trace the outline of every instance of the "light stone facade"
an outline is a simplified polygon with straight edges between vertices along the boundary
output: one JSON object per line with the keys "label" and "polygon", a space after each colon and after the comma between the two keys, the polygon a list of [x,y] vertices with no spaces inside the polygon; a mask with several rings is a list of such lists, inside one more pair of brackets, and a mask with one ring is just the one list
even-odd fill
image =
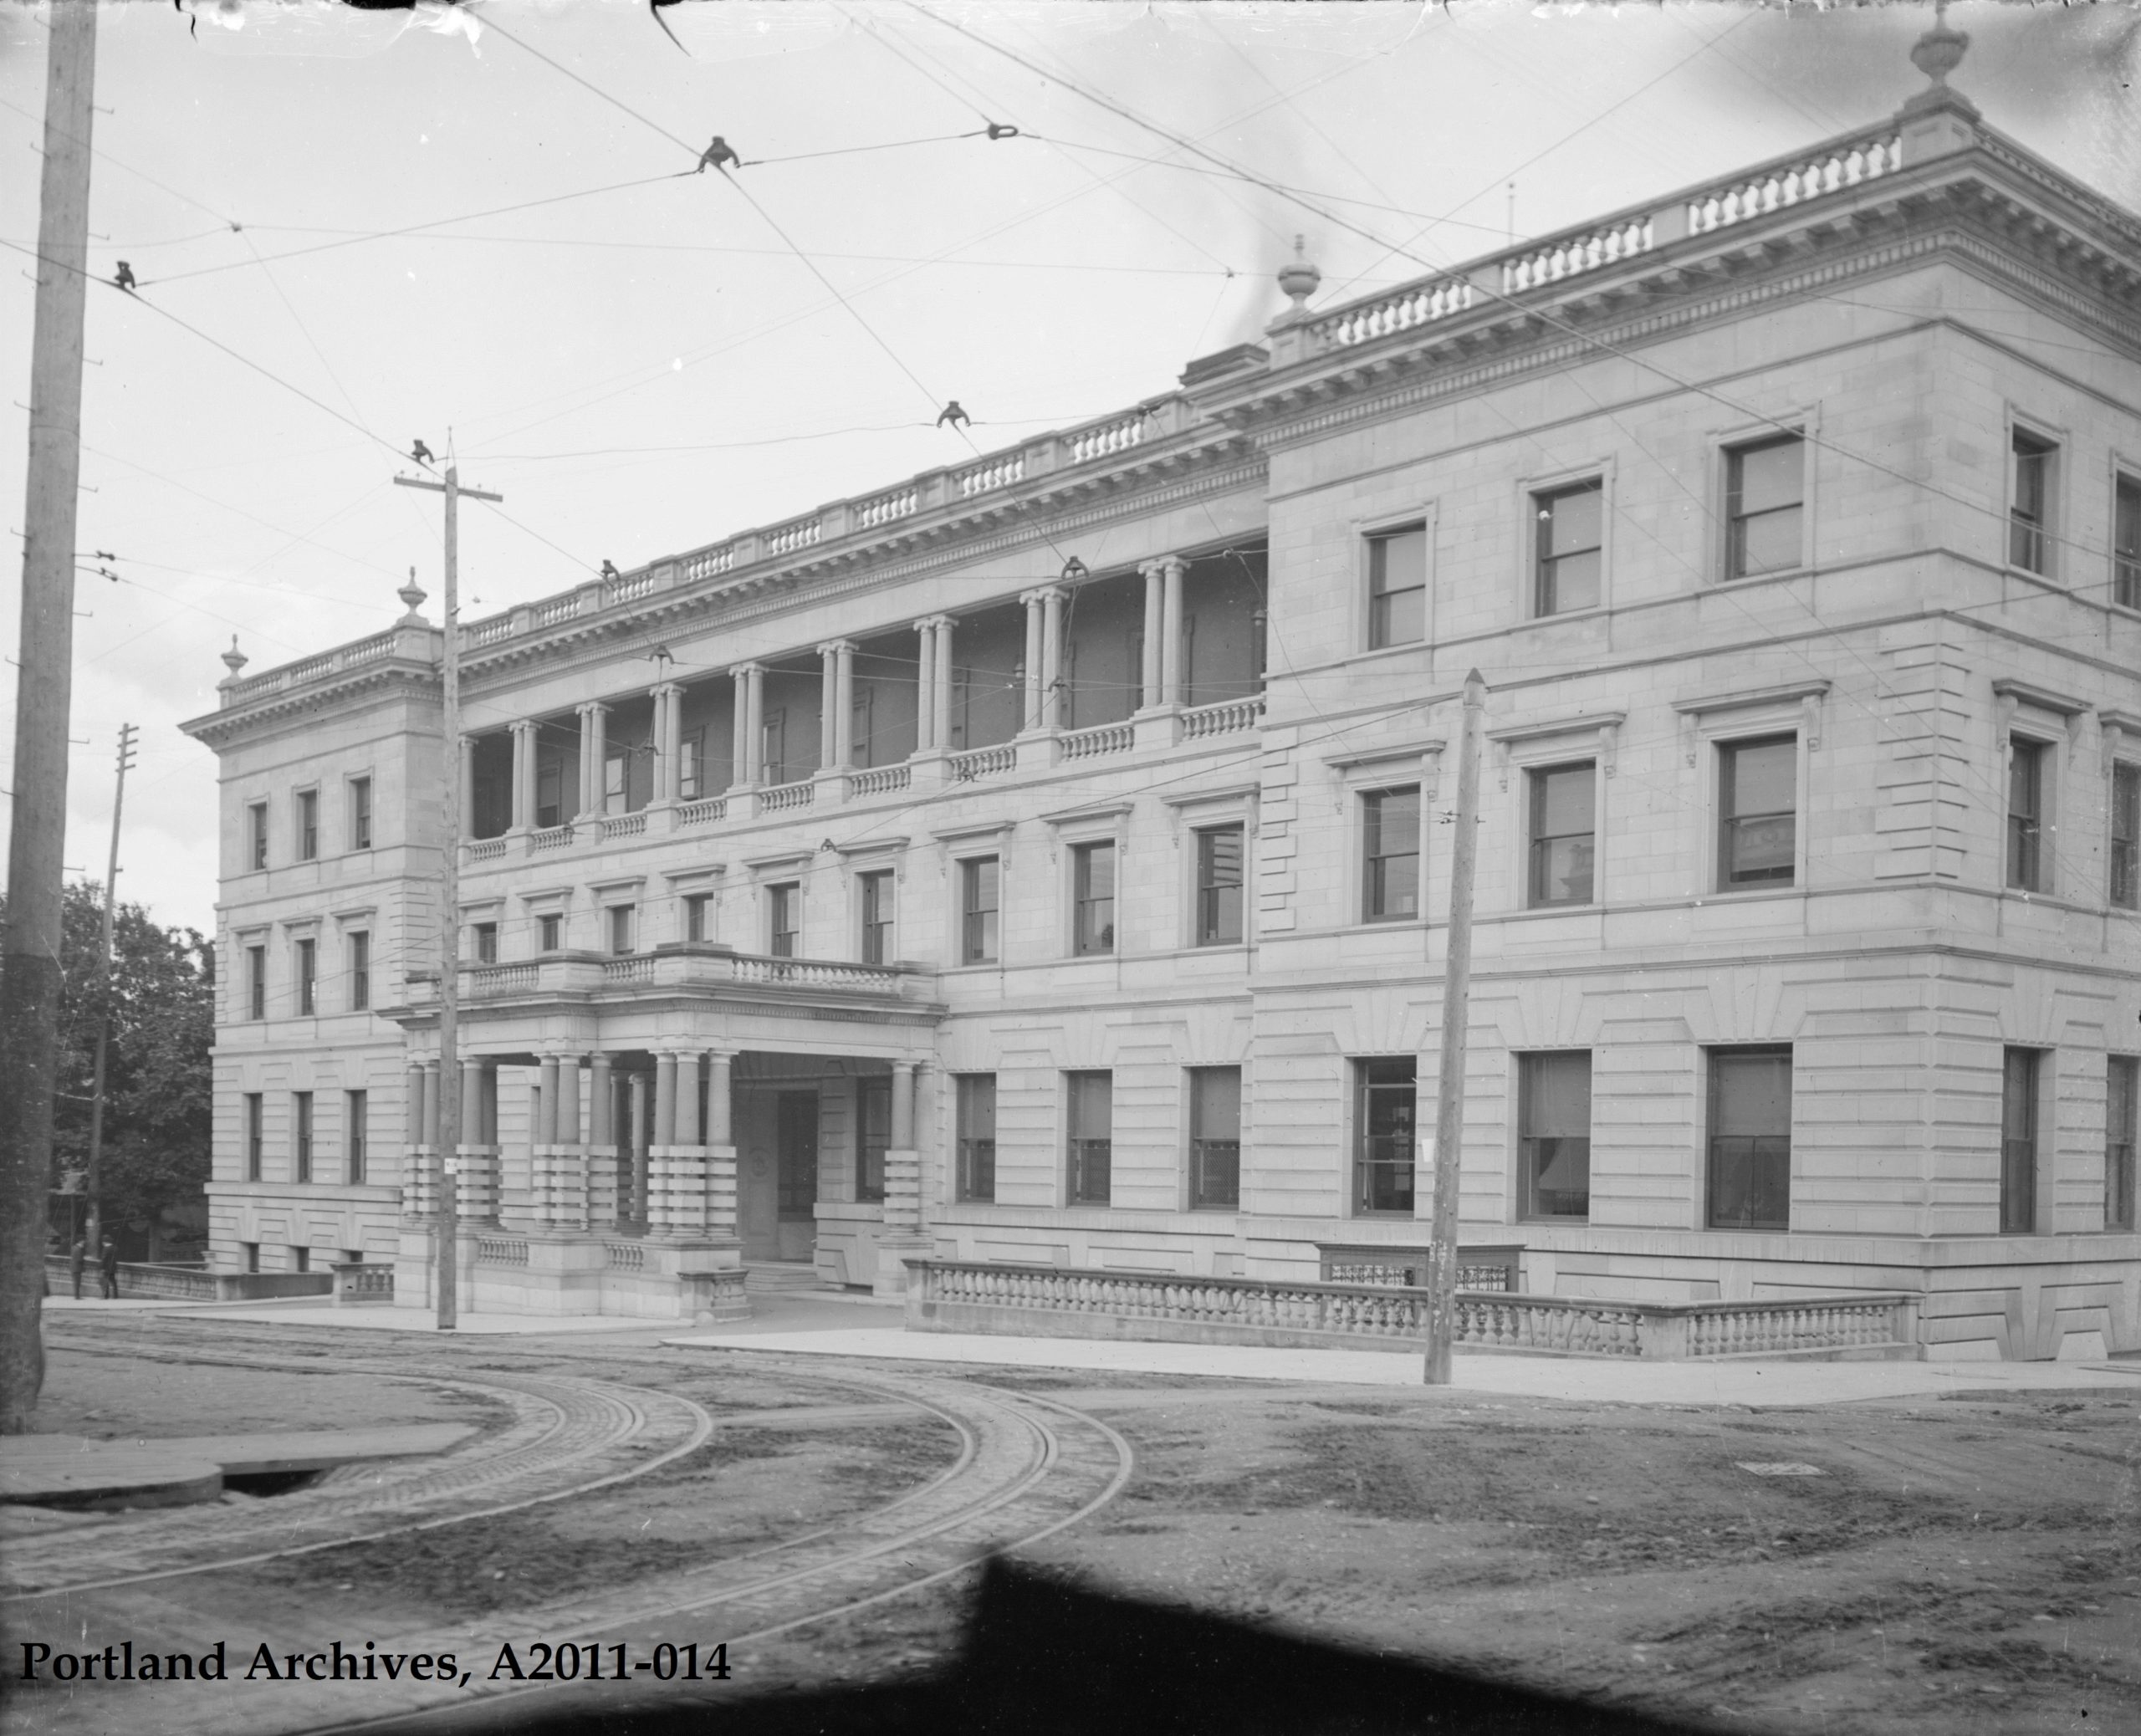
{"label": "light stone facade", "polygon": [[[2141,1351],[2141,1239],[2131,1225],[2130,1063],[2141,1054],[2141,926],[2122,803],[2141,759],[2141,223],[2008,140],[1938,85],[1890,123],[1359,304],[1311,313],[1299,268],[1269,342],[1193,363],[1180,390],[1103,421],[678,556],[464,629],[463,1050],[476,1061],[459,1163],[473,1306],[688,1313],[695,1273],[808,1259],[823,1279],[896,1292],[911,1254],[1147,1272],[1313,1278],[1336,1249],[1423,1244],[1432,1153],[1418,1151],[1408,1212],[1362,1211],[1377,1060],[1413,1063],[1418,1125],[1433,1125],[1460,684],[1475,666],[1490,687],[1460,1189],[1466,1242],[1522,1244],[1522,1287],[1542,1294],[1679,1299],[1912,1292],[1925,1355],[2037,1356]],[[439,1150],[412,1082],[435,1044],[440,634],[411,618],[377,640],[224,686],[222,708],[187,727],[222,757],[224,852],[212,1241],[219,1263],[284,1264],[299,1248],[396,1259],[401,1302],[425,1297]],[[1589,1055],[1587,1187],[1545,1186],[1525,1057]],[[1541,902],[1541,773],[1587,764],[1589,896]],[[1413,914],[1369,921],[1372,800],[1413,789],[1424,814]],[[1201,1069],[1239,1069],[1239,1197],[1201,1204],[1193,1114]],[[1600,530],[1563,607],[1543,613],[1548,513],[1589,491]],[[1200,944],[1210,835],[1239,825],[1244,845],[1242,932]],[[994,1197],[962,1197],[958,1080],[994,1078]],[[1072,1075],[1108,1075],[1106,1203],[1080,1202],[1093,1158]],[[1417,600],[1378,605],[1378,540],[1418,532],[1425,574]],[[1756,825],[1728,781],[1767,742],[1789,813]],[[1081,909],[1096,845],[1112,846],[1111,942],[1081,954]],[[973,963],[968,864],[993,857],[999,893],[991,957]],[[1788,1052],[1783,1108],[1735,1096],[1747,1051]],[[1788,441],[1770,461],[1786,506],[1753,530],[1746,452]],[[369,1094],[366,1179],[340,1182],[346,1092]],[[351,1011],[340,978],[355,932],[371,936],[372,1010]],[[314,1181],[294,1182],[289,1116],[313,1093]],[[294,802],[321,791],[319,859],[293,860]],[[353,777],[372,779],[373,848],[341,835]],[[304,938],[322,962],[316,1013],[297,1014],[291,969]],[[1732,881],[1726,838],[1767,851],[1763,881]],[[247,1180],[249,1096],[263,1105],[262,1179]],[[268,1017],[252,1018],[246,952],[267,959]],[[268,867],[251,867],[250,808],[268,811]],[[1789,1167],[1781,1194],[1739,1179],[1764,1162]]]}

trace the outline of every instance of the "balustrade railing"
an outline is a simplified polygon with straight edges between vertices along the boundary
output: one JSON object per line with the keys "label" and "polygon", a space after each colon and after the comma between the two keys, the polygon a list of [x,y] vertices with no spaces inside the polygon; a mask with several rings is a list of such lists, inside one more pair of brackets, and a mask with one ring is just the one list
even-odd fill
{"label": "balustrade railing", "polygon": [[534,850],[544,850],[562,848],[570,844],[574,836],[574,827],[568,824],[533,832],[530,836],[530,848]]}
{"label": "balustrade railing", "polygon": [[905,763],[892,766],[865,769],[854,774],[851,784],[852,794],[858,797],[876,795],[907,790],[912,784],[912,768]]}
{"label": "balustrade railing", "polygon": [[1890,173],[1902,166],[1901,138],[1891,135],[1828,151],[1795,165],[1734,182],[1692,199],[1688,205],[1688,229],[1692,235],[1704,233]]}
{"label": "balustrade railing", "polygon": [[602,962],[602,976],[606,985],[651,983],[655,978],[657,960],[652,955],[609,958]]}
{"label": "balustrade railing", "polygon": [[760,813],[770,813],[789,811],[811,806],[815,801],[815,784],[814,780],[800,780],[761,788],[758,794],[758,803]]}
{"label": "balustrade railing", "polygon": [[346,668],[379,660],[391,653],[398,635],[391,631],[345,648],[339,654],[340,666]]}
{"label": "balustrade railing", "polygon": [[1074,432],[1065,441],[1070,461],[1074,464],[1132,449],[1142,443],[1151,418],[1147,411],[1142,410]]}
{"label": "balustrade railing", "polygon": [[912,514],[917,508],[919,503],[918,490],[912,484],[883,493],[862,502],[853,510],[852,523],[856,529],[870,529]]}
{"label": "balustrade railing", "polygon": [[1076,759],[1128,751],[1134,744],[1134,726],[1126,721],[1066,733],[1059,738],[1061,757],[1065,759]]}
{"label": "balustrade railing", "polygon": [[820,543],[822,529],[821,516],[814,514],[779,528],[769,534],[765,540],[766,551],[770,556],[779,557]]}
{"label": "balustrade railing", "polygon": [[676,823],[679,827],[717,823],[725,819],[728,804],[726,797],[718,797],[683,803],[676,811]]}
{"label": "balustrade railing", "polygon": [[959,496],[964,499],[1022,480],[1025,474],[1025,453],[1021,451],[1000,455],[954,473],[954,485]]}
{"label": "balustrade railing", "polygon": [[652,593],[656,587],[657,574],[650,569],[636,574],[626,575],[608,583],[608,600],[614,605],[635,601]]}
{"label": "balustrade railing", "polygon": [[472,646],[488,646],[511,636],[515,629],[515,616],[508,613],[472,624],[464,630],[466,643]]}
{"label": "balustrade railing", "polygon": [[733,566],[735,550],[733,542],[699,551],[686,558],[683,567],[684,577],[688,583],[725,574]]}
{"label": "balustrade railing", "polygon": [[606,1264],[611,1270],[642,1271],[646,1263],[645,1248],[636,1243],[606,1243]]}
{"label": "balustrade railing", "polygon": [[523,1239],[507,1238],[479,1236],[477,1239],[477,1260],[478,1264],[525,1267],[529,1263],[529,1243]]}
{"label": "balustrade railing", "polygon": [[536,626],[545,626],[577,616],[581,610],[579,593],[575,592],[536,604],[533,617]]}
{"label": "balustrade railing", "polygon": [[644,810],[605,818],[602,824],[602,835],[605,840],[644,835],[646,830],[647,817]]}
{"label": "balustrade railing", "polygon": [[1015,747],[1006,743],[953,754],[951,761],[952,774],[956,782],[968,782],[1009,771],[1016,766],[1017,755]]}
{"label": "balustrade railing", "polygon": [[468,856],[471,861],[492,860],[503,856],[506,851],[507,841],[503,836],[472,840],[468,846]]}
{"label": "balustrade railing", "polygon": [[1240,699],[1222,702],[1185,711],[1181,715],[1182,734],[1187,740],[1229,733],[1256,727],[1265,702],[1260,695]]}
{"label": "balustrade railing", "polygon": [[1312,324],[1311,332],[1326,344],[1341,347],[1372,340],[1422,325],[1473,307],[1476,293],[1469,278],[1452,278],[1408,287],[1375,300],[1346,308]]}
{"label": "balustrade railing", "polygon": [[891,969],[842,962],[741,955],[733,955],[733,977],[737,982],[765,985],[848,989],[880,993],[897,992],[900,973]]}
{"label": "balustrade railing", "polygon": [[1653,244],[1653,224],[1648,216],[1550,244],[1502,263],[1502,288],[1505,294],[1514,294],[1561,280],[1648,250]]}
{"label": "balustrade railing", "polygon": [[487,997],[533,991],[538,985],[539,966],[534,962],[474,967],[469,973],[469,992],[473,996]]}

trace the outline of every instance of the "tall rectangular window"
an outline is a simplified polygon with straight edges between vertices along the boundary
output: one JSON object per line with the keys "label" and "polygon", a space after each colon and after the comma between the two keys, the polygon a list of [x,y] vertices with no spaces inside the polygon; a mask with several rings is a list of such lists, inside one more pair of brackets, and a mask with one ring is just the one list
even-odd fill
{"label": "tall rectangular window", "polygon": [[683,901],[684,917],[684,938],[688,942],[703,942],[711,938],[710,915],[711,895],[704,893],[686,895]]}
{"label": "tall rectangular window", "polygon": [[791,957],[797,955],[800,936],[800,883],[789,882],[768,887],[769,950],[774,957]]}
{"label": "tall rectangular window", "polygon": [[2011,1046],[2004,1050],[2000,1182],[2000,1233],[2031,1234],[2036,1228],[2038,1120],[2041,1051]]}
{"label": "tall rectangular window", "polygon": [[560,763],[553,762],[538,766],[535,825],[539,830],[553,829],[563,823],[563,766]]}
{"label": "tall rectangular window", "polygon": [[894,886],[892,871],[881,869],[859,876],[861,916],[861,960],[867,964],[881,965],[890,962],[893,954]]}
{"label": "tall rectangular window", "polygon": [[704,730],[696,730],[681,735],[678,744],[677,799],[683,800],[695,800],[706,794],[704,768]]}
{"label": "tall rectangular window", "polygon": [[1379,648],[1418,641],[1424,638],[1426,621],[1427,541],[1425,525],[1416,525],[1371,537],[1368,540],[1369,572],[1369,647]]}
{"label": "tall rectangular window", "polygon": [[2052,471],[2057,447],[2053,443],[2016,428],[2011,435],[2011,478],[2009,564],[2040,575],[2049,573],[2049,515],[2052,494]]}
{"label": "tall rectangular window", "polygon": [[608,907],[609,949],[612,956],[629,956],[636,950],[636,906],[620,905]]}
{"label": "tall rectangular window", "polygon": [[1364,838],[1363,920],[1369,922],[1402,920],[1417,917],[1419,911],[1420,792],[1418,786],[1368,793],[1363,798]]}
{"label": "tall rectangular window", "polygon": [[349,848],[352,850],[365,850],[372,848],[372,828],[371,780],[368,777],[352,779],[349,785],[350,817]]}
{"label": "tall rectangular window", "polygon": [[562,916],[557,913],[541,914],[537,920],[539,949],[544,952],[554,952],[562,949]]}
{"label": "tall rectangular window", "polygon": [[787,781],[788,769],[785,757],[785,707],[769,707],[761,722],[761,760],[764,780],[770,784]]}
{"label": "tall rectangular window", "polygon": [[348,936],[350,981],[349,1007],[353,1011],[368,1010],[370,1003],[370,937],[367,932],[355,932]]}
{"label": "tall rectangular window", "polygon": [[319,799],[317,790],[299,792],[296,797],[296,829],[297,860],[314,860],[319,855]]}
{"label": "tall rectangular window", "polygon": [[1719,886],[1725,890],[1740,886],[1794,884],[1796,871],[1796,738],[1790,735],[1723,745],[1719,749]]}
{"label": "tall rectangular window", "polygon": [[1075,846],[1073,852],[1073,951],[1081,956],[1112,952],[1115,937],[1116,847],[1112,842],[1094,842]]}
{"label": "tall rectangular window", "polygon": [[312,1179],[314,1123],[314,1094],[309,1090],[293,1093],[293,1143],[294,1180],[301,1183],[309,1183]]}
{"label": "tall rectangular window", "polygon": [[1586,763],[1535,769],[1528,773],[1530,837],[1529,901],[1533,907],[1591,903],[1594,895],[1596,763]]}
{"label": "tall rectangular window", "polygon": [[479,964],[497,963],[498,957],[498,925],[495,921],[473,924],[474,962]]}
{"label": "tall rectangular window", "polygon": [[1736,579],[1793,569],[1802,564],[1803,552],[1804,442],[1795,433],[1731,449],[1727,453],[1727,577]]}
{"label": "tall rectangular window", "polygon": [[1357,1090],[1353,1209],[1357,1215],[1390,1214],[1410,1216],[1414,1209],[1416,1090],[1416,1061],[1408,1057],[1363,1059],[1355,1063]]}
{"label": "tall rectangular window", "polygon": [[1193,1208],[1238,1208],[1239,1202],[1241,1071],[1234,1066],[1190,1069],[1191,1151],[1189,1203]]}
{"label": "tall rectangular window", "polygon": [[253,946],[247,948],[247,1002],[248,1019],[262,1020],[267,1018],[267,957],[265,946]]}
{"label": "tall rectangular window", "polygon": [[2017,737],[2010,738],[2006,885],[2011,888],[2029,891],[2046,890],[2043,874],[2044,770],[2048,751],[2043,744]]}
{"label": "tall rectangular window", "polygon": [[2130,910],[2141,908],[2141,764],[2118,761],[2113,769],[2111,799],[2108,901],[2117,906]]}
{"label": "tall rectangular window", "polygon": [[1000,883],[999,858],[990,856],[969,859],[961,863],[962,901],[961,963],[967,964],[996,962],[999,957]]}
{"label": "tall rectangular window", "polygon": [[607,814],[626,812],[629,805],[628,784],[629,758],[626,752],[621,750],[606,754],[603,772],[602,811]]}
{"label": "tall rectangular window", "polygon": [[957,1195],[961,1201],[994,1202],[995,1192],[996,1121],[996,1079],[994,1074],[957,1075]]}
{"label": "tall rectangular window", "polygon": [[316,977],[317,943],[313,938],[298,940],[295,950],[295,988],[296,1011],[299,1016],[309,1016],[316,1012]]}
{"label": "tall rectangular window", "polygon": [[857,1080],[855,1200],[862,1203],[881,1203],[885,1197],[885,1155],[890,1141],[892,1080],[887,1076],[871,1076]]}
{"label": "tall rectangular window", "polygon": [[2108,1230],[2133,1231],[2136,1227],[2136,1172],[2137,1138],[2141,1136],[2141,1057],[2113,1055],[2108,1059],[2108,1083],[2105,1192],[2105,1226]]}
{"label": "tall rectangular window", "polygon": [[1535,535],[1535,614],[1546,616],[1597,607],[1602,597],[1603,479],[1595,478],[1576,485],[1534,495]]}
{"label": "tall rectangular window", "polygon": [[1067,1093],[1068,1198],[1071,1205],[1105,1205],[1110,1202],[1111,1189],[1111,1073],[1107,1071],[1071,1072],[1064,1075]]}
{"label": "tall rectangular window", "polygon": [[1788,1045],[1710,1050],[1706,1227],[1715,1229],[1785,1230],[1789,1228],[1792,1050]]}
{"label": "tall rectangular window", "polygon": [[247,810],[247,865],[250,871],[265,870],[268,865],[268,804],[263,802],[249,804]]}
{"label": "tall rectangular window", "polygon": [[1521,1214],[1525,1219],[1587,1221],[1588,1217],[1592,1081],[1592,1059],[1588,1051],[1521,1055],[1519,1059],[1519,1126]]}
{"label": "tall rectangular window", "polygon": [[1238,825],[1200,830],[1197,834],[1196,943],[1200,946],[1239,943],[1244,937],[1244,827]]}
{"label": "tall rectangular window", "polygon": [[2118,606],[2141,610],[2141,478],[2122,474],[2117,479],[2115,494],[2113,602]]}
{"label": "tall rectangular window", "polygon": [[362,1185],[366,1180],[368,1151],[368,1092],[354,1089],[345,1093],[345,1178],[350,1185]]}
{"label": "tall rectangular window", "polygon": [[257,1182],[263,1179],[264,1146],[264,1095],[259,1093],[247,1093],[243,1097],[243,1155],[244,1180]]}

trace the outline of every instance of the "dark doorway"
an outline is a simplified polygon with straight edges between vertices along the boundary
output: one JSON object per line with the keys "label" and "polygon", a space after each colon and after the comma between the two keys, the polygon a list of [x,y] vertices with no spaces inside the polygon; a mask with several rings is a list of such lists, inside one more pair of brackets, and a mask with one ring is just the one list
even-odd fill
{"label": "dark doorway", "polygon": [[[777,1149],[778,1214],[781,1225],[781,1258],[808,1258],[815,1237],[815,1209],[817,1196],[819,1121],[819,1095],[813,1091],[781,1091],[777,1099]],[[799,1240],[794,1226],[811,1225],[811,1231]]]}

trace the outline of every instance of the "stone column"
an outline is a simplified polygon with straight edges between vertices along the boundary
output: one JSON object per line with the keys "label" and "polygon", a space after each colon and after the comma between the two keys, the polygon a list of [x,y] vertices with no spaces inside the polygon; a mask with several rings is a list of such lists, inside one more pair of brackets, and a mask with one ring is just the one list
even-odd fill
{"label": "stone column", "polygon": [[674,1130],[668,1171],[669,1206],[667,1232],[671,1237],[697,1241],[703,1233],[705,1203],[705,1156],[700,1136],[698,1105],[699,1057],[696,1051],[687,1051],[675,1057]]}
{"label": "stone column", "polygon": [[479,1057],[469,1056],[462,1058],[461,1126],[456,1156],[458,1177],[457,1209],[462,1219],[473,1223],[493,1223],[497,1220],[498,1188],[495,1147],[488,1140],[484,1122],[485,1075],[491,1065]]}
{"label": "stone column", "polygon": [[1063,673],[1065,661],[1063,638],[1065,590],[1053,585],[1044,591],[1044,612],[1042,697],[1042,727],[1051,729],[1060,728],[1064,709]]}
{"label": "stone column", "polygon": [[441,1113],[443,1096],[440,1088],[440,1060],[433,1056],[425,1060],[423,1143],[434,1152],[439,1151],[442,1142]]}
{"label": "stone column", "polygon": [[535,724],[530,720],[518,720],[510,726],[513,742],[510,826],[515,832],[532,830],[535,815],[536,750]]}
{"label": "stone column", "polygon": [[1183,587],[1187,563],[1172,556],[1162,564],[1164,581],[1163,657],[1162,670],[1162,703],[1178,707],[1184,702],[1184,625]]}
{"label": "stone column", "polygon": [[404,1153],[401,1187],[401,1212],[406,1217],[427,1218],[437,1212],[435,1159],[427,1139],[427,1073],[422,1059],[411,1057],[406,1064]]}
{"label": "stone column", "polygon": [[459,820],[460,840],[465,844],[473,839],[475,829],[475,791],[474,765],[476,743],[475,737],[464,734],[459,738],[460,768],[460,803]]}
{"label": "stone column", "polygon": [[935,641],[936,674],[933,691],[933,737],[939,750],[949,749],[951,740],[951,719],[953,690],[954,620],[949,615],[937,616]]}
{"label": "stone column", "polygon": [[574,1053],[559,1057],[558,1074],[556,1167],[554,1175],[557,1227],[569,1228],[587,1228],[587,1155],[580,1116],[580,1057]]}
{"label": "stone column", "polygon": [[842,641],[834,643],[834,717],[832,765],[840,771],[850,768],[855,763],[855,746],[853,731],[854,692],[853,659],[856,648],[852,641]]}
{"label": "stone column", "polygon": [[916,1135],[915,1092],[917,1063],[897,1060],[892,1065],[888,1146],[885,1155],[885,1195],[873,1293],[881,1296],[904,1295],[907,1286],[906,1259],[927,1256],[933,1244],[922,1229],[921,1164]]}
{"label": "stone column", "polygon": [[738,735],[741,774],[738,783],[754,787],[764,781],[763,698],[763,666],[754,663],[747,663],[736,667],[735,728]]}
{"label": "stone column", "polygon": [[592,702],[577,707],[580,722],[580,776],[581,794],[579,819],[598,816],[605,811],[605,782],[606,753],[606,726],[609,707]]}
{"label": "stone column", "polygon": [[662,1051],[657,1054],[651,1131],[648,1146],[648,1174],[643,1208],[650,1234],[667,1234],[671,1222],[670,1167],[675,1138],[675,1106],[677,1080],[677,1056],[673,1052]]}
{"label": "stone column", "polygon": [[554,1054],[539,1057],[531,1149],[531,1186],[533,1219],[539,1228],[549,1228],[554,1225],[559,1121],[558,1116],[560,1062]]}
{"label": "stone column", "polygon": [[1147,709],[1162,705],[1162,660],[1165,637],[1164,563],[1146,562],[1140,569],[1144,583],[1144,626],[1140,708]]}
{"label": "stone column", "polygon": [[1043,623],[1043,591],[1038,590],[1024,594],[1020,599],[1026,610],[1025,643],[1025,675],[1021,730],[1039,729],[1042,715],[1044,627]]}
{"label": "stone column", "polygon": [[708,1053],[708,1081],[706,1125],[706,1229],[712,1240],[740,1248],[738,1162],[733,1126],[732,1080],[733,1054],[716,1049]]}
{"label": "stone column", "polygon": [[935,616],[917,621],[914,627],[917,634],[917,753],[926,753],[942,745],[935,733],[936,638],[938,623]]}
{"label": "stone column", "polygon": [[677,763],[681,737],[677,728],[679,690],[674,683],[662,683],[651,689],[655,748],[651,800],[656,805],[673,803],[678,797],[680,769]]}
{"label": "stone column", "polygon": [[646,1075],[635,1071],[629,1079],[629,1149],[631,1153],[628,1180],[631,1222],[643,1233],[649,1224],[648,1206],[650,1125],[651,1103]]}
{"label": "stone column", "polygon": [[592,1057],[589,1079],[590,1122],[586,1157],[588,1182],[587,1216],[591,1227],[612,1227],[618,1222],[618,1144],[613,1123],[615,1102],[610,1055],[598,1049]]}

